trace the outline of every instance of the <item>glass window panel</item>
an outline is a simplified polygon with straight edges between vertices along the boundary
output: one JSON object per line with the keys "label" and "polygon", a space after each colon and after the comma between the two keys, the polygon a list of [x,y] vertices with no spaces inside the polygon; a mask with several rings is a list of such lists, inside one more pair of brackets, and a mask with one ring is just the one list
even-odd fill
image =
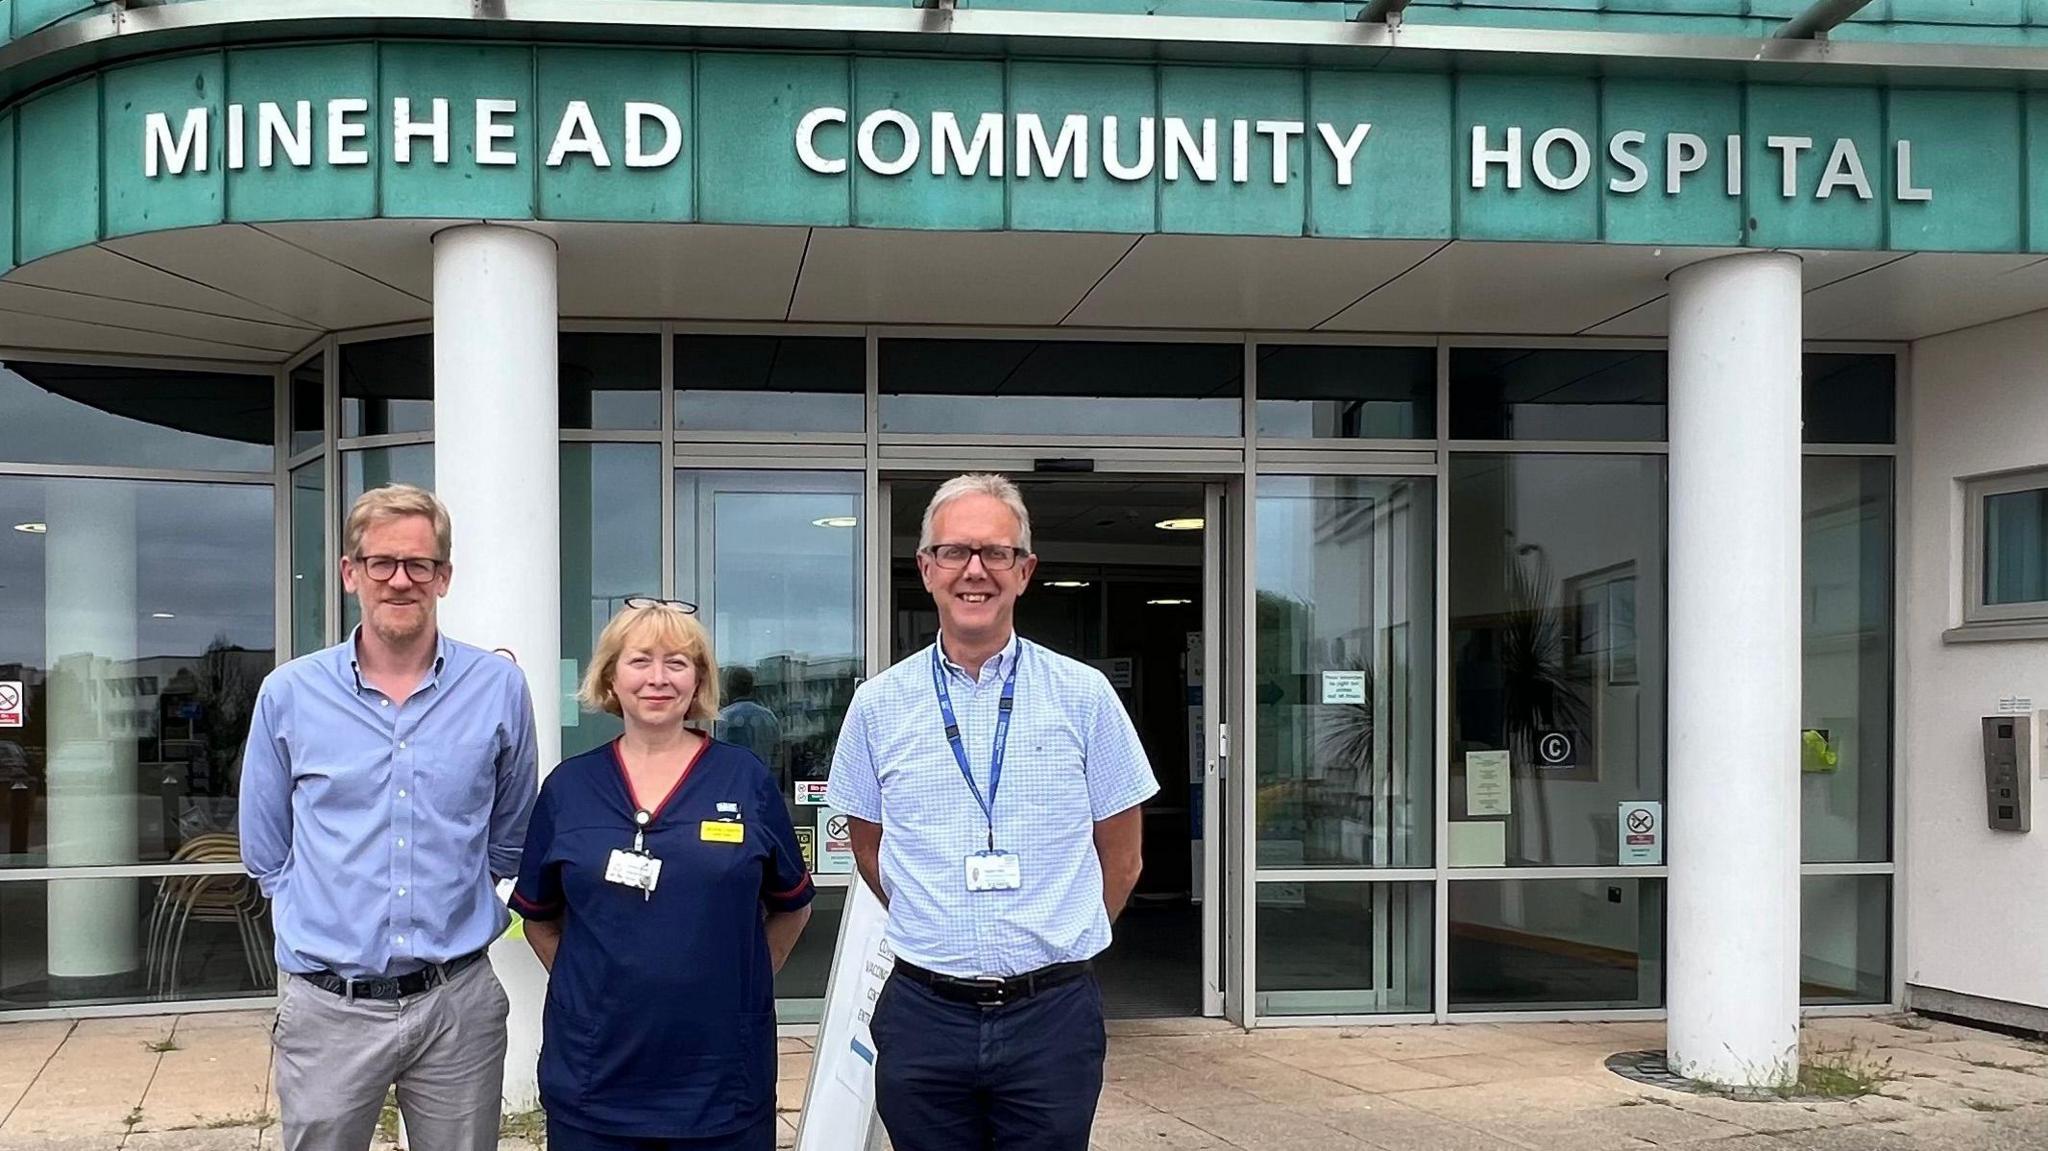
{"label": "glass window panel", "polygon": [[1134,342],[919,340],[882,340],[879,345],[880,427],[885,432],[1062,436],[1239,436],[1242,428],[1243,346],[1236,343],[1190,344]]}
{"label": "glass window panel", "polygon": [[659,444],[584,444],[564,443],[560,449],[562,597],[562,754],[565,758],[598,746],[622,733],[622,721],[606,712],[585,712],[574,698],[599,634],[630,594],[661,594],[661,461]]}
{"label": "glass window panel", "polygon": [[1450,436],[1459,440],[1594,440],[1661,441],[1666,435],[1666,355],[1658,350],[1453,348],[1450,354]]}
{"label": "glass window panel", "polygon": [[818,1023],[822,1018],[830,968],[843,918],[848,888],[822,886],[817,889],[809,922],[775,981],[778,1022],[784,1024]]}
{"label": "glass window panel", "polygon": [[1579,880],[1452,881],[1449,887],[1449,1007],[1453,1011],[1629,1009],[1662,1007],[1665,882],[1657,879],[1606,878]]}
{"label": "glass window panel", "polygon": [[326,554],[324,465],[317,461],[294,470],[291,475],[291,649],[294,655],[303,655],[325,646],[325,591],[328,571],[334,566]]}
{"label": "glass window panel", "polygon": [[1801,1003],[1806,1005],[1887,1003],[1891,998],[1889,976],[1891,901],[1891,877],[1883,875],[1810,875],[1802,877]]}
{"label": "glass window panel", "polygon": [[[1452,863],[1471,866],[1584,866],[1617,864],[1620,803],[1663,799],[1665,771],[1665,460],[1657,455],[1457,455],[1452,458],[1449,520],[1452,712],[1449,810],[1453,828]],[[1491,755],[1470,771],[1475,753],[1508,752],[1505,780]]]}
{"label": "glass window panel", "polygon": [[674,362],[677,426],[685,430],[801,433],[862,432],[865,428],[865,341],[859,338],[677,335]]}
{"label": "glass window panel", "polygon": [[1428,883],[1285,882],[1257,884],[1256,1011],[1263,1016],[1431,1012],[1432,1008],[1433,890]]}
{"label": "glass window panel", "polygon": [[[432,490],[434,481],[434,455],[431,443],[346,451],[341,454],[342,488],[337,529],[337,544],[345,549],[345,526],[348,513],[355,500],[369,489],[392,483],[404,483]],[[348,636],[360,621],[360,606],[355,597],[343,591],[341,598],[341,635]]]}
{"label": "glass window panel", "polygon": [[1435,437],[1436,348],[1432,347],[1391,347],[1323,345],[1260,345],[1258,352],[1258,435],[1271,438],[1426,439]]}
{"label": "glass window panel", "polygon": [[321,445],[325,436],[325,372],[324,353],[313,356],[291,370],[288,382],[291,426],[289,454],[295,455]]}
{"label": "glass window panel", "polygon": [[130,467],[247,471],[270,471],[274,457],[274,376],[9,361],[0,366],[0,460],[24,463],[100,464]]}
{"label": "glass window panel", "polygon": [[342,437],[352,437],[433,430],[433,351],[431,334],[340,344],[339,355]]}
{"label": "glass window panel", "polygon": [[797,828],[817,828],[829,809],[793,805],[793,781],[826,779],[841,721],[864,670],[862,477],[858,472],[678,471],[676,475],[676,594],[699,605],[721,671],[723,703],[714,735],[755,752],[773,772]]}
{"label": "glass window panel", "polygon": [[1808,862],[1880,862],[1889,860],[1891,831],[1893,611],[1893,461],[1887,458],[1810,457],[1803,460],[1802,797],[1803,859]]}
{"label": "glass window panel", "polygon": [[[211,875],[138,878],[84,878],[0,883],[0,1002],[11,1008],[81,1007],[102,1004],[274,997],[276,993],[268,904],[246,875]],[[202,842],[199,852],[220,845]]]}
{"label": "glass window panel", "polygon": [[560,424],[563,428],[590,429],[660,429],[661,344],[659,334],[562,332],[558,337]]}
{"label": "glass window panel", "polygon": [[0,730],[0,776],[8,780],[10,814],[4,866],[111,865],[168,860],[199,836],[236,833],[237,773],[258,686],[275,663],[274,493],[268,485],[220,485],[0,477],[0,525],[36,525],[37,531],[0,531],[0,679],[25,684],[26,712],[22,728]]}
{"label": "glass window panel", "polygon": [[1345,866],[1433,866],[1434,482],[1428,479],[1259,477],[1257,493],[1257,857],[1260,867]]}
{"label": "glass window panel", "polygon": [[1895,441],[1896,371],[1897,357],[1890,354],[1835,354],[1816,353],[1803,355],[1803,433],[1806,444],[1889,444]]}
{"label": "glass window panel", "polygon": [[1984,500],[1983,555],[1984,583],[1983,592],[1985,605],[2033,604],[2048,601],[2048,487],[1986,495]]}

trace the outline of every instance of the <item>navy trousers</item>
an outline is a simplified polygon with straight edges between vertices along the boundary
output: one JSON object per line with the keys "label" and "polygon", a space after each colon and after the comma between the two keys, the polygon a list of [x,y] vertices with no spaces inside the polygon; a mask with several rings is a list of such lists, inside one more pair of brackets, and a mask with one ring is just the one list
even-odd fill
{"label": "navy trousers", "polygon": [[893,976],[884,986],[870,1023],[877,1054],[875,1093],[877,1109],[896,1151],[1086,1151],[1102,1084],[1106,1044],[1100,988],[1092,973],[1007,1006],[987,1008],[945,1000],[921,985]]}
{"label": "navy trousers", "polygon": [[547,1123],[547,1151],[774,1151],[777,1128],[775,1117],[771,1115],[760,1123],[746,1130],[721,1137],[668,1139],[610,1135],[573,1126],[549,1115]]}

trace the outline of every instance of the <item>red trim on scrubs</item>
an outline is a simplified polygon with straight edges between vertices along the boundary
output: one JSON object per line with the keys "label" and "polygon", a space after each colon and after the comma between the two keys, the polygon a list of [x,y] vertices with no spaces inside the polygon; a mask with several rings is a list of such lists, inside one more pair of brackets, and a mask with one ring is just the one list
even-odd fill
{"label": "red trim on scrubs", "polygon": [[647,810],[651,820],[659,818],[662,811],[675,796],[712,743],[712,739],[700,735],[700,745],[668,791],[659,802],[650,808],[642,802],[633,785],[631,777],[626,768],[620,748],[622,737],[616,738],[610,745],[613,760],[618,770],[629,800],[640,810]]}

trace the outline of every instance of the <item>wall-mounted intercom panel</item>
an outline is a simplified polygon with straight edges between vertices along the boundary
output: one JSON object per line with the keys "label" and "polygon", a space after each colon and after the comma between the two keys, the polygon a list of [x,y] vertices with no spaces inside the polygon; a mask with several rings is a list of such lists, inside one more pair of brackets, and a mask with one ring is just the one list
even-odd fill
{"label": "wall-mounted intercom panel", "polygon": [[1993,830],[2027,832],[2031,823],[2031,788],[2035,747],[2032,714],[2003,714],[1982,717],[1982,747],[1986,792],[1988,826]]}

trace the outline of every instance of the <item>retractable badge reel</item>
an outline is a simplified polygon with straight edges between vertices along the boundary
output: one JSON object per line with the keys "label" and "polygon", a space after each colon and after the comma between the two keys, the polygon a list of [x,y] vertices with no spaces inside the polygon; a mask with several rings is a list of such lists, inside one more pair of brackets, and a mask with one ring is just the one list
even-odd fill
{"label": "retractable badge reel", "polygon": [[634,813],[635,827],[633,845],[630,850],[614,849],[608,862],[605,878],[608,882],[641,889],[644,901],[649,899],[658,882],[662,861],[645,852],[644,831],[651,819],[651,814],[643,809]]}

